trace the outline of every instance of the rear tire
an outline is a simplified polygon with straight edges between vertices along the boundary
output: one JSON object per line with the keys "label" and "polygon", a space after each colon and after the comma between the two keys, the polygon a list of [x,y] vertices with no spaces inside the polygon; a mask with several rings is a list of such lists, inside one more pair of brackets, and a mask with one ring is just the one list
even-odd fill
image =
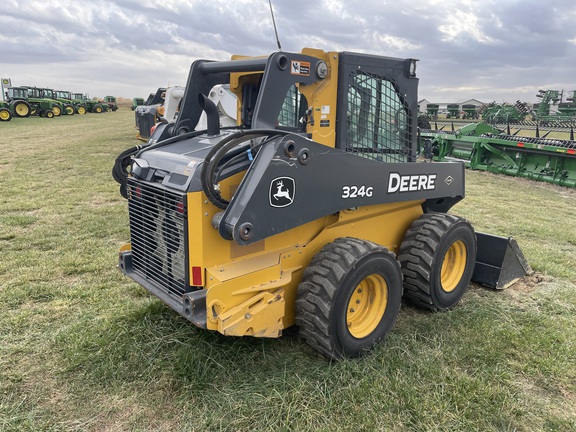
{"label": "rear tire", "polygon": [[13,103],[13,110],[14,112],[16,117],[29,117],[31,113],[31,108],[29,104],[25,101],[23,100],[19,100]]}
{"label": "rear tire", "polygon": [[371,242],[348,237],[336,239],[333,243],[329,243],[313,258],[309,266],[305,269],[302,280],[298,287],[296,305],[296,323],[300,329],[300,333],[307,343],[324,355],[333,359],[358,356],[370,349],[387,335],[394,325],[401,305],[402,289],[402,278],[400,267],[393,254],[386,249]]}
{"label": "rear tire", "polygon": [[413,223],[407,232],[399,250],[399,259],[404,277],[404,297],[412,303],[420,307],[434,311],[450,309],[458,303],[468,288],[475,265],[476,255],[476,238],[473,228],[465,219],[450,214],[424,214]]}

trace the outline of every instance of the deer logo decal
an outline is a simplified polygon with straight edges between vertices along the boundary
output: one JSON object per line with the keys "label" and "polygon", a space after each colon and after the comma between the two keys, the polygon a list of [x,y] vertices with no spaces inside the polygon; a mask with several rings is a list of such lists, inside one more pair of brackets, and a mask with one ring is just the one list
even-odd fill
{"label": "deer logo decal", "polygon": [[294,200],[295,196],[295,183],[294,179],[287,177],[280,177],[275,179],[270,183],[269,202],[272,207],[286,207],[292,204]]}

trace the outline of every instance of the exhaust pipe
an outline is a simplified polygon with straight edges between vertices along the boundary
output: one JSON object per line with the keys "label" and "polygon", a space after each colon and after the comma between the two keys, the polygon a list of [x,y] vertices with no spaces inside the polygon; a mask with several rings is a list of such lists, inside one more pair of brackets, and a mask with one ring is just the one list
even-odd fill
{"label": "exhaust pipe", "polygon": [[214,136],[219,135],[220,131],[220,117],[218,109],[214,102],[202,93],[199,93],[198,98],[200,106],[206,114],[207,118],[207,136]]}

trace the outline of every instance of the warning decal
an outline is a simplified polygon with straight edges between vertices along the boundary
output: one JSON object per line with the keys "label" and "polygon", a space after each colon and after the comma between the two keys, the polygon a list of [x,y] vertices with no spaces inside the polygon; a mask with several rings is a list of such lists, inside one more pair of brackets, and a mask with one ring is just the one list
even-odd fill
{"label": "warning decal", "polygon": [[291,74],[293,75],[310,76],[310,62],[298,61],[292,60],[291,63]]}

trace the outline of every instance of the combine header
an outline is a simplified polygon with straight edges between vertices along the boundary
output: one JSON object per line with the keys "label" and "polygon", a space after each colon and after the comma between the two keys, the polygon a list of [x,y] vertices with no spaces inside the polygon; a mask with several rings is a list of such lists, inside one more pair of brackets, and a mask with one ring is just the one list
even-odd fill
{"label": "combine header", "polygon": [[[534,119],[539,123],[543,125],[561,125],[567,123],[571,123],[576,120],[576,103],[573,98],[576,94],[576,89],[569,93],[573,95],[566,98],[566,102],[562,102],[563,96],[563,91],[553,90],[539,90],[539,93],[535,96],[543,100],[539,103],[534,105]],[[553,112],[551,108],[553,106],[557,106],[557,111]]]}
{"label": "combine header", "polygon": [[520,137],[509,133],[505,133],[489,125],[482,123],[471,123],[453,132],[444,132],[424,129],[421,133],[421,148],[425,149],[426,156],[438,161],[455,160],[465,162],[466,166],[472,169],[482,170],[541,181],[572,188],[576,187],[576,143],[572,133],[571,140],[562,140],[543,138]]}

